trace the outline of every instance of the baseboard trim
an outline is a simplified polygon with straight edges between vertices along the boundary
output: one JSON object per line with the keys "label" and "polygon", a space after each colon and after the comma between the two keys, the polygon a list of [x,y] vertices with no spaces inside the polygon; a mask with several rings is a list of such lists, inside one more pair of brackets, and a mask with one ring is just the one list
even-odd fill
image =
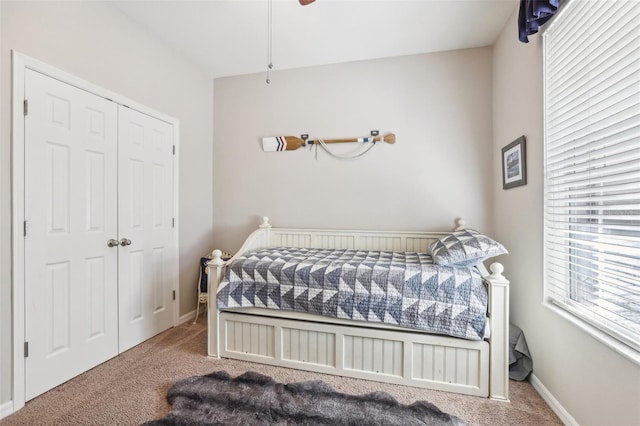
{"label": "baseboard trim", "polygon": [[181,325],[194,319],[196,314],[196,310],[194,310],[192,311],[187,313],[179,317],[179,321],[178,325]]}
{"label": "baseboard trim", "polygon": [[530,382],[533,387],[537,391],[563,423],[568,426],[579,426],[578,422],[574,419],[571,415],[550,392],[538,378],[534,374],[530,374]]}
{"label": "baseboard trim", "polygon": [[4,403],[0,404],[0,419],[2,419],[14,413],[14,405],[12,400]]}

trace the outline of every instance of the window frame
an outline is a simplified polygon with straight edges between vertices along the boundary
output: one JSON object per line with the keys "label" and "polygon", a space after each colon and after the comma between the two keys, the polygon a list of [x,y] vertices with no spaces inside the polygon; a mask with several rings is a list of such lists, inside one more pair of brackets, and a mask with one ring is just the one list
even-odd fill
{"label": "window frame", "polygon": [[[555,312],[613,350],[640,365],[640,337],[637,341],[618,331],[615,326],[598,323],[589,319],[590,310],[583,307],[581,303],[571,301],[559,301],[557,297],[549,297],[550,290],[548,280],[548,252],[549,248],[547,210],[548,206],[547,171],[548,129],[547,86],[549,82],[547,56],[549,54],[547,36],[549,29],[567,19],[567,14],[571,13],[571,5],[575,0],[562,1],[562,7],[556,15],[547,25],[541,33],[543,40],[543,52],[542,56],[543,64],[543,160],[544,172],[543,199],[544,207],[543,216],[543,305]],[[593,205],[593,211],[607,211],[607,206],[601,203]],[[576,273],[573,266],[566,269],[565,280]],[[574,284],[565,281],[564,288],[571,293]],[[599,216],[594,216],[597,224],[603,221]],[[594,275],[600,274],[602,270],[597,270]],[[596,252],[596,262],[600,261]],[[569,225],[568,232],[574,229]],[[585,210],[584,204],[581,210]],[[577,224],[576,228],[583,224]],[[598,235],[607,235],[602,233]]]}

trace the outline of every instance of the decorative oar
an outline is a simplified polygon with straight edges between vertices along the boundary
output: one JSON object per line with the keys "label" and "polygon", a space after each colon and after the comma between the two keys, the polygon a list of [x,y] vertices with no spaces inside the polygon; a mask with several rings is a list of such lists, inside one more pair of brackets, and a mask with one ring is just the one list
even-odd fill
{"label": "decorative oar", "polygon": [[[271,152],[289,150],[295,150],[307,144],[320,144],[320,141],[316,140],[305,140],[301,138],[293,136],[280,136],[276,137],[266,137],[262,139],[263,146],[263,150],[267,152]],[[395,134],[389,133],[382,136],[357,138],[335,139],[323,139],[323,143],[339,143],[360,142],[362,143],[383,141],[391,144],[395,143]]]}

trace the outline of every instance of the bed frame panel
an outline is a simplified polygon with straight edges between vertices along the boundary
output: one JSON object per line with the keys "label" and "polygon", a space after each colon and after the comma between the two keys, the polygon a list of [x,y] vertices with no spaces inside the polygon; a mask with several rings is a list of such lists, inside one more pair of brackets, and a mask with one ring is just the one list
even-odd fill
{"label": "bed frame panel", "polygon": [[[273,228],[264,217],[259,229],[251,234],[236,255],[228,261],[222,261],[219,250],[215,250],[208,265],[209,289],[208,317],[209,335],[209,356],[224,357],[311,371],[487,397],[498,400],[508,400],[508,281],[502,276],[503,266],[497,263],[491,265],[491,274],[481,265],[481,270],[489,287],[489,326],[492,337],[483,341],[473,341],[412,331],[385,324],[363,323],[298,313],[254,308],[250,309],[231,309],[222,311],[216,310],[216,289],[223,276],[226,265],[247,251],[268,247],[337,248],[426,252],[434,241],[449,232],[409,232],[316,230]],[[456,229],[464,228],[464,221],[458,220]]]}
{"label": "bed frame panel", "polygon": [[235,312],[220,312],[220,357],[230,358],[324,373],[427,388],[445,391],[450,391],[487,397],[489,384],[487,370],[481,367],[488,364],[489,346],[487,341],[468,341],[414,332],[371,329],[367,327],[351,327],[310,322],[243,314]]}

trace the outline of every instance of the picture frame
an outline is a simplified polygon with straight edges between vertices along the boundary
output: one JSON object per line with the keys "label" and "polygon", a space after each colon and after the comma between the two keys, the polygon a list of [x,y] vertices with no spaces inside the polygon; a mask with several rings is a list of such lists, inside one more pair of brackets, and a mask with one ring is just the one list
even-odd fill
{"label": "picture frame", "polygon": [[508,189],[524,185],[527,183],[526,163],[526,137],[523,135],[502,148],[502,165],[503,189]]}

